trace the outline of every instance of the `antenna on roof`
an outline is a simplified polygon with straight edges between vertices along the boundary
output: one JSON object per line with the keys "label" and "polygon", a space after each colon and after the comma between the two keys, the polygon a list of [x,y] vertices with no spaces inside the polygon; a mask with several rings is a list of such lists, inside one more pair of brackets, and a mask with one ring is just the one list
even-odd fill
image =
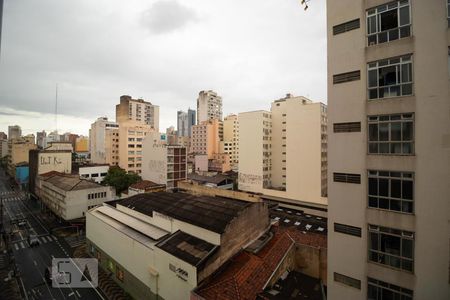
{"label": "antenna on roof", "polygon": [[56,83],[55,100],[55,129],[57,133],[58,130],[57,117],[58,101],[58,84]]}

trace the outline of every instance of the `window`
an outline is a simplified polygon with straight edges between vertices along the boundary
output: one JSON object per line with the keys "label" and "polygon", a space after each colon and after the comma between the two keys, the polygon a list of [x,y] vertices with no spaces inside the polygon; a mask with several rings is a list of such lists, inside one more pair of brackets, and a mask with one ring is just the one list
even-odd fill
{"label": "window", "polygon": [[343,224],[335,223],[334,224],[334,231],[337,232],[354,236],[361,237],[361,228],[359,227],[352,226]]}
{"label": "window", "polygon": [[410,7],[409,0],[401,0],[382,5],[368,10],[366,14],[367,24],[367,32],[368,46],[379,44],[396,40],[402,38],[409,37],[411,34],[411,26]]}
{"label": "window", "polygon": [[333,178],[334,182],[352,183],[356,184],[360,184],[361,182],[361,175],[359,174],[338,173],[333,173]]}
{"label": "window", "polygon": [[412,232],[395,229],[373,225],[369,225],[369,260],[373,262],[390,266],[399,269],[411,272],[413,272],[414,258],[414,233]]}
{"label": "window", "polygon": [[412,114],[400,114],[392,115],[370,116],[368,118],[368,154],[383,154],[406,155],[412,155],[414,152],[414,115]]}
{"label": "window", "polygon": [[414,188],[413,173],[409,172],[377,171],[368,170],[368,206],[372,208],[376,208],[408,213],[413,213],[414,209],[414,204],[413,200]]}
{"label": "window", "polygon": [[412,95],[413,91],[412,64],[412,55],[405,55],[405,56],[386,59],[373,62],[368,64],[368,100],[401,96]]}
{"label": "window", "polygon": [[353,132],[360,132],[361,130],[361,122],[350,122],[346,123],[334,123],[333,126],[334,133]]}
{"label": "window", "polygon": [[356,29],[360,28],[360,19],[355,19],[342,24],[337,25],[333,27],[333,35],[341,34],[342,33]]}
{"label": "window", "polygon": [[333,84],[345,83],[346,82],[355,81],[360,80],[360,71],[358,70],[356,71],[349,72],[333,75]]}
{"label": "window", "polygon": [[413,298],[413,291],[408,289],[379,280],[374,279],[369,277],[368,280],[368,300],[378,300],[391,299],[412,300]]}
{"label": "window", "polygon": [[338,273],[334,272],[334,281],[339,282],[354,288],[361,289],[361,281]]}

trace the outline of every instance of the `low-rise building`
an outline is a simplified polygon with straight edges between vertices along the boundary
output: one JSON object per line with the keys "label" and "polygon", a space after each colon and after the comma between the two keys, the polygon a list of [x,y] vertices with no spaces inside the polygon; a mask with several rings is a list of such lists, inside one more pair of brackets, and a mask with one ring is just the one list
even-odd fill
{"label": "low-rise building", "polygon": [[26,190],[28,189],[29,177],[29,164],[25,162],[21,163],[16,164],[15,172],[16,172],[15,176],[15,180],[16,182],[22,190]]}
{"label": "low-rise building", "polygon": [[128,189],[128,196],[132,196],[138,194],[148,193],[155,192],[161,192],[166,190],[166,188],[165,184],[158,184],[154,182],[147,180],[143,180],[139,182],[131,185]]}
{"label": "low-rise building", "polygon": [[103,202],[113,200],[115,192],[113,188],[109,186],[103,186],[88,180],[82,179],[75,175],[68,175],[53,171],[38,176],[38,183],[39,196],[43,204],[63,220],[71,220],[84,217],[86,212],[90,209],[102,204]]}
{"label": "low-rise building", "polygon": [[217,188],[221,189],[232,190],[234,185],[234,181],[228,177],[220,174],[218,174],[214,176],[205,176],[194,173],[192,173],[188,175],[188,180],[193,182],[199,185],[201,185],[213,188]]}
{"label": "low-rise building", "polygon": [[69,142],[54,142],[49,144],[49,146],[42,150],[36,149],[29,151],[28,162],[29,160],[29,189],[31,193],[36,195],[36,180],[38,175],[54,171],[69,174],[72,172],[72,144]]}
{"label": "low-rise building", "polygon": [[217,197],[198,196],[182,193],[163,193],[159,192],[136,195],[117,202],[115,207],[104,205],[89,211],[86,218],[87,234],[87,248],[90,255],[99,259],[99,266],[113,274],[111,278],[135,299],[189,299],[190,292],[248,244],[262,235],[269,227],[268,205],[262,202],[249,202]]}
{"label": "low-rise building", "polygon": [[80,166],[78,170],[78,174],[80,178],[89,180],[93,181],[97,183],[102,183],[106,176],[109,170],[110,166],[107,164],[92,164],[90,165]]}
{"label": "low-rise building", "polygon": [[8,155],[8,140],[6,139],[0,139],[0,159]]}

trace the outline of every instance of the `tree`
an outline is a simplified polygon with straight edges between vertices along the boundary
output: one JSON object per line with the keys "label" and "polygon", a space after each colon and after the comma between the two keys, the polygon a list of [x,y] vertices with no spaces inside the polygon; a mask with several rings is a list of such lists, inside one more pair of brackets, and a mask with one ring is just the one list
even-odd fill
{"label": "tree", "polygon": [[111,186],[115,187],[117,195],[120,195],[123,191],[127,190],[129,186],[142,180],[138,174],[131,173],[127,173],[124,169],[116,166],[112,166],[109,170],[105,178],[103,183]]}

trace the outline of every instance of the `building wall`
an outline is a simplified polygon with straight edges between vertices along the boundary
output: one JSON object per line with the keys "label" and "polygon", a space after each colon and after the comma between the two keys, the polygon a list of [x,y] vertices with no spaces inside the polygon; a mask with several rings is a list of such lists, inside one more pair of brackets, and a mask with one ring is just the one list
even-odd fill
{"label": "building wall", "polygon": [[26,141],[20,140],[9,140],[8,145],[8,153],[9,157],[8,159],[7,170],[10,177],[15,177],[15,165],[19,163],[24,162],[29,163],[29,151],[38,148],[34,143],[30,143]]}
{"label": "building wall", "polygon": [[192,152],[198,154],[207,154],[210,159],[214,153],[219,153],[219,141],[220,143],[219,134],[219,120],[213,119],[201,123],[200,125],[196,125],[192,127],[192,137],[191,141],[192,145]]}
{"label": "building wall", "polygon": [[244,247],[264,233],[269,227],[270,223],[268,205],[269,204],[261,202],[259,203],[254,203],[239,214],[239,216],[230,222],[221,236],[221,246],[217,252],[207,260],[205,268],[198,273],[198,280],[201,281],[206,278],[219,268],[223,264],[237,253]]}
{"label": "building wall", "polygon": [[100,166],[96,166],[80,167],[78,172],[81,178],[95,181],[97,183],[102,183],[109,170],[109,165],[102,165]]}
{"label": "building wall", "polygon": [[106,117],[101,117],[91,124],[91,128],[89,132],[89,149],[91,156],[91,162],[97,164],[103,164],[118,165],[119,159],[119,126],[117,123],[109,121]]}
{"label": "building wall", "polygon": [[269,140],[271,128],[271,113],[266,111],[254,111],[254,112],[239,113],[240,139],[239,160],[239,175],[238,182],[240,190],[259,193],[263,191],[264,181],[269,182],[270,167],[271,161],[269,157],[270,147],[271,141]]}
{"label": "building wall", "polygon": [[[328,294],[331,299],[367,299],[367,278],[370,277],[409,289],[414,291],[414,299],[450,299],[450,290],[448,269],[450,229],[448,225],[449,209],[450,149],[449,87],[448,50],[450,38],[446,13],[446,2],[437,0],[427,1],[411,0],[412,36],[378,45],[366,46],[366,10],[390,2],[378,0],[364,1],[345,0],[339,2],[327,1],[328,39],[328,75],[329,159],[329,226],[328,241],[329,249]],[[373,115],[397,114],[395,113],[414,113],[414,155],[368,155],[367,117]],[[368,208],[367,170],[414,172],[414,214],[408,214],[372,208]],[[367,63],[412,53],[413,69],[413,95],[368,101],[367,88]],[[402,271],[369,261],[368,250],[368,224],[383,226],[414,232],[414,272]],[[361,184],[335,183],[332,179],[333,172],[361,174]],[[340,122],[361,122],[361,132],[333,133],[332,124]],[[356,70],[362,71],[360,80],[333,85],[333,75]],[[360,18],[361,28],[333,36],[333,26]],[[362,236],[356,237],[332,231],[334,222],[361,228]],[[361,281],[361,289],[353,288],[335,281],[333,277],[334,271]]]}
{"label": "building wall", "polygon": [[207,91],[200,91],[197,101],[197,124],[200,124],[205,121],[212,119],[222,120],[222,97],[218,96],[216,92],[211,90]]}
{"label": "building wall", "polygon": [[120,123],[132,121],[137,123],[135,124],[147,125],[154,129],[157,133],[159,130],[159,106],[153,105],[153,104],[142,99],[132,99],[131,96],[124,95],[120,97],[120,103],[116,107],[116,122]]}
{"label": "building wall", "polygon": [[8,155],[8,142],[5,138],[4,140],[0,140],[0,158],[2,158]]}
{"label": "building wall", "polygon": [[[107,186],[99,186],[96,188],[92,188],[80,190],[65,191],[46,181],[42,181],[41,184],[40,197],[44,204],[56,214],[65,220],[70,220],[84,217],[86,212],[91,207],[100,205],[104,202],[114,199],[112,187]],[[106,197],[99,197],[95,199],[88,199],[88,194],[97,193],[101,193],[106,191]]]}
{"label": "building wall", "polygon": [[17,125],[12,125],[14,126],[8,126],[8,138],[9,140],[16,139],[20,138],[22,136],[22,132],[21,127]]}
{"label": "building wall", "polygon": [[75,152],[89,152],[89,141],[88,137],[81,136],[81,137],[76,138],[75,145],[74,150],[75,148]]}
{"label": "building wall", "polygon": [[239,154],[239,124],[237,115],[230,115],[225,118],[223,124],[223,130],[224,132],[223,137],[223,141],[220,142],[220,153],[227,153],[230,157],[230,163],[233,170],[238,170]]}
{"label": "building wall", "polygon": [[[125,275],[123,285],[115,276],[111,276],[115,281],[120,283],[135,299],[143,299],[157,294],[157,277],[152,276],[149,271],[149,267],[155,267],[155,261],[154,246],[150,248],[138,242],[134,239],[122,233],[88,212],[86,215],[86,227],[87,249],[89,249],[90,244],[94,244],[95,248],[99,249],[108,256],[113,258],[115,262],[122,266],[138,280],[141,284],[135,282]],[[138,289],[130,288],[141,285],[146,285]]]}
{"label": "building wall", "polygon": [[142,156],[143,146],[143,141],[145,137],[150,133],[155,132],[150,125],[143,125],[136,122],[127,122],[119,124],[119,137],[120,135],[119,144],[119,166],[124,169],[128,172],[133,172],[141,175],[142,170],[143,154]]}

